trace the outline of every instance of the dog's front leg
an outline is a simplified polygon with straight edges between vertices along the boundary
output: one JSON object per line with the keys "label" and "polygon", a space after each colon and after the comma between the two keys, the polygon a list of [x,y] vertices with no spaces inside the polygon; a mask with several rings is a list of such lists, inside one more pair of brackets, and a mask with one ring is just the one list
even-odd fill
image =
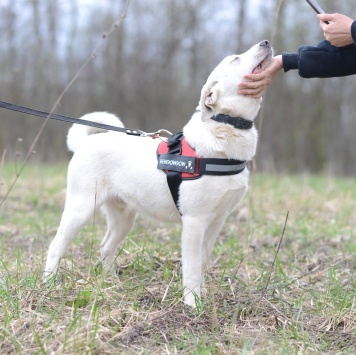
{"label": "dog's front leg", "polygon": [[204,274],[209,262],[210,258],[216,239],[218,236],[221,230],[226,219],[226,216],[221,216],[220,218],[212,219],[212,220],[206,230],[202,246],[203,253],[202,256],[202,286],[204,287],[205,282],[204,281]]}
{"label": "dog's front leg", "polygon": [[196,306],[195,298],[200,296],[200,292],[202,268],[202,246],[206,224],[205,220],[202,219],[201,216],[197,217],[183,216],[182,219],[183,224],[182,239],[182,264],[183,276],[184,298],[184,303],[195,308]]}

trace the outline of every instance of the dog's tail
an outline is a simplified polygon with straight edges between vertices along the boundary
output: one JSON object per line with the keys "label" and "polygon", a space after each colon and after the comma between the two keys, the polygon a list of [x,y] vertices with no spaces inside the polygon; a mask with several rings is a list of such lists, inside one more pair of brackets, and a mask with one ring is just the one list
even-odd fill
{"label": "dog's tail", "polygon": [[[107,132],[107,131],[99,128],[77,124],[74,124],[69,130],[67,137],[67,145],[69,150],[73,152],[80,146],[82,141],[88,136],[92,134],[103,132]],[[120,119],[114,115],[109,113],[103,112],[96,112],[90,113],[85,115],[81,117],[81,119],[119,127],[124,127],[124,126]]]}

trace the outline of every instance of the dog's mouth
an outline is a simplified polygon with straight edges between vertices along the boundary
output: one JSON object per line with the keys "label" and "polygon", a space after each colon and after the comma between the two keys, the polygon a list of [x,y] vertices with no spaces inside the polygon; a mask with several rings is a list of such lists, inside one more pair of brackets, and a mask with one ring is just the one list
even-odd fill
{"label": "dog's mouth", "polygon": [[271,53],[267,54],[257,66],[253,69],[252,74],[258,74],[262,72],[268,64],[271,58]]}

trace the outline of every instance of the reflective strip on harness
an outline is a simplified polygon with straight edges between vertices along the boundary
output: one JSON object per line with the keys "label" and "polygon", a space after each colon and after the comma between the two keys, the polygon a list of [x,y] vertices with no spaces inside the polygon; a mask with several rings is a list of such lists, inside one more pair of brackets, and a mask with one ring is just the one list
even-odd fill
{"label": "reflective strip on harness", "polygon": [[241,163],[243,164],[231,165],[224,165],[210,164],[206,164],[205,170],[209,172],[235,172],[245,168],[246,163]]}

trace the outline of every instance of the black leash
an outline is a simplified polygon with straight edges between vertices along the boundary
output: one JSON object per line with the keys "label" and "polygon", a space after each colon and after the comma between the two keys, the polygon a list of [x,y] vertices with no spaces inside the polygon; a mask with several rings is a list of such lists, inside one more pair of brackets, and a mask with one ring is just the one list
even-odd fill
{"label": "black leash", "polygon": [[[70,123],[74,123],[103,129],[125,133],[129,135],[140,136],[144,137],[145,136],[150,136],[152,135],[137,129],[130,129],[108,125],[96,122],[75,118],[70,117],[54,113],[49,113],[9,103],[0,100],[0,108],[8,109],[11,110],[31,115],[58,120]],[[158,137],[160,132],[154,132],[158,133]]]}
{"label": "black leash", "polygon": [[[0,108],[2,108],[27,114],[61,121],[75,124],[79,124],[98,128],[111,131],[115,131],[128,134],[129,135],[144,137],[159,138],[165,142],[172,134],[171,132],[161,129],[156,132],[149,133],[136,129],[131,129],[119,127],[81,119],[75,118],[54,113],[50,113],[33,109],[18,105],[9,103],[4,101],[0,101]],[[253,127],[253,122],[239,117],[232,117],[227,115],[219,114],[210,118],[221,123],[229,124],[240,129],[249,129]],[[199,112],[200,110],[195,111]]]}

